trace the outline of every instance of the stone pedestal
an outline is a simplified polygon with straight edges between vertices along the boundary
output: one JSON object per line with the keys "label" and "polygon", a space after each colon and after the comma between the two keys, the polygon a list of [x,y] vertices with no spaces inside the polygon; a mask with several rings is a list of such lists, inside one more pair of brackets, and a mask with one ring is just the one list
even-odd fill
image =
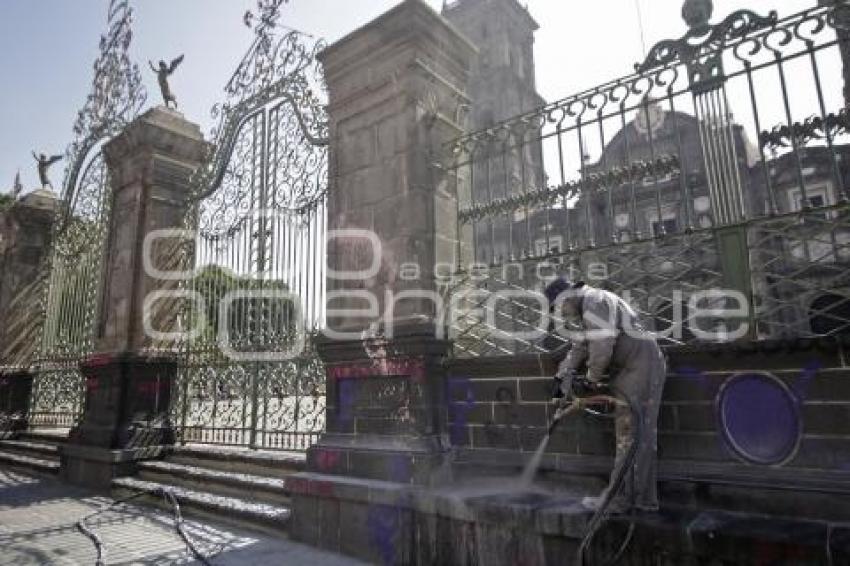
{"label": "stone pedestal", "polygon": [[308,470],[320,473],[397,482],[407,484],[425,485],[437,480],[449,446],[445,425],[447,421],[444,362],[450,345],[447,341],[436,339],[433,326],[428,325],[408,325],[396,328],[393,340],[380,337],[357,341],[320,341],[318,349],[327,371],[327,392],[326,433],[317,445],[308,450]]}
{"label": "stone pedestal", "polygon": [[82,422],[70,432],[68,443],[62,451],[63,476],[73,483],[98,488],[106,488],[113,477],[133,473],[135,461],[161,455],[163,447],[174,444],[174,431],[169,418],[170,397],[177,364],[173,357],[148,357],[127,353],[116,355],[104,355],[93,357],[80,365],[86,380],[86,408]]}
{"label": "stone pedestal", "polygon": [[0,439],[13,436],[18,432],[27,428],[28,421],[29,403],[33,378],[32,374],[26,371],[5,373],[0,376]]}
{"label": "stone pedestal", "polygon": [[202,161],[207,148],[198,126],[187,121],[177,112],[159,106],[142,115],[105,146],[104,153],[113,187],[113,204],[108,237],[104,295],[98,332],[97,354],[80,365],[87,385],[85,412],[81,423],[73,429],[62,453],[62,473],[68,481],[106,490],[113,477],[132,472],[136,460],[157,456],[165,446],[173,443],[174,435],[169,416],[171,384],[177,371],[177,357],[167,353],[169,347],[147,334],[145,319],[154,330],[166,332],[175,330],[176,309],[166,309],[167,301],[145,304],[151,293],[176,289],[178,281],[161,279],[151,270],[176,271],[181,268],[168,262],[175,239],[161,239],[151,247],[150,258],[145,257],[145,238],[156,230],[183,228],[188,205],[189,178]]}

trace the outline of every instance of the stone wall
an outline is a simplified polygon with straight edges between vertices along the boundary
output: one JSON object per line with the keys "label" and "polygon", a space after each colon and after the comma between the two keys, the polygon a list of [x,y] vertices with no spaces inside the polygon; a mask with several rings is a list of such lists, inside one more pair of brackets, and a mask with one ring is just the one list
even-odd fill
{"label": "stone wall", "polygon": [[[660,479],[669,497],[678,499],[683,481],[688,491],[723,478],[725,483],[769,489],[781,484],[795,491],[803,484],[833,489],[836,480],[850,468],[850,368],[846,365],[842,345],[816,342],[801,344],[768,344],[710,349],[669,351],[670,369],[661,412],[659,432]],[[449,432],[453,445],[459,449],[458,466],[471,474],[495,468],[509,474],[518,469],[539,444],[555,408],[550,403],[552,364],[535,357],[520,359],[457,360],[449,370]],[[768,422],[764,426],[729,421],[729,412],[722,416],[720,401],[724,385],[735,375],[768,375],[785,385],[792,401],[788,414],[798,414],[801,431],[799,441],[788,446],[786,457],[770,466],[753,461],[752,446],[770,447],[780,442],[779,432],[771,436]],[[543,476],[588,475],[603,479],[610,469],[614,445],[612,421],[583,414],[556,428],[542,466]],[[757,415],[771,401],[754,394],[743,409]],[[805,506],[807,512],[829,516],[843,514],[836,508],[834,515],[823,506]],[[768,420],[782,409],[770,405],[766,414]]]}
{"label": "stone wall", "polygon": [[[614,518],[594,541],[589,564],[606,563],[620,547],[631,524],[634,529],[622,563],[684,564],[827,563],[844,563],[850,556],[850,532],[845,527],[850,500],[847,472],[850,455],[850,370],[844,363],[844,348],[838,344],[814,343],[669,352],[672,370],[666,387],[660,436],[661,512]],[[425,487],[335,475],[303,474],[291,482],[296,519],[294,527],[297,540],[381,564],[555,565],[573,563],[590,516],[573,498],[517,489],[519,471],[539,442],[551,410],[549,395],[553,363],[537,356],[528,358],[456,360],[448,366],[449,432],[456,450],[453,482]],[[771,373],[799,398],[803,437],[786,464],[765,467],[744,462],[719,432],[717,398],[730,376],[752,372]],[[544,488],[556,484],[586,493],[602,488],[610,471],[613,440],[610,424],[595,417],[580,417],[557,430],[536,482]],[[753,398],[754,412],[760,399]]]}

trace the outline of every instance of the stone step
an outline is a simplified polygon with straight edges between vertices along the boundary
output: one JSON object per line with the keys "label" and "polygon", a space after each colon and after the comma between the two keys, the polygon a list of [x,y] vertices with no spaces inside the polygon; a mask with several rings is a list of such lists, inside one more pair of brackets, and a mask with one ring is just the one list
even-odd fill
{"label": "stone step", "polygon": [[4,449],[16,453],[44,459],[59,459],[58,445],[54,443],[47,443],[24,440],[0,440],[0,449]]}
{"label": "stone step", "polygon": [[304,469],[306,458],[304,453],[261,450],[253,450],[240,447],[232,447],[208,445],[187,445],[173,447],[166,460],[172,463],[208,469],[284,479],[288,476]]}
{"label": "stone step", "polygon": [[13,469],[21,471],[33,472],[39,474],[51,476],[57,475],[60,468],[59,458],[51,459],[38,458],[8,450],[0,449],[0,465]]}
{"label": "stone step", "polygon": [[30,429],[32,430],[23,431],[18,434],[16,439],[19,440],[44,444],[62,444],[67,443],[69,431],[68,429]]}
{"label": "stone step", "polygon": [[[258,530],[278,536],[286,532],[291,514],[289,507],[254,502],[247,499],[215,495],[201,491],[171,486],[166,484],[125,477],[114,479],[112,483],[112,495],[117,501],[144,492],[151,492],[155,490],[170,490],[178,500],[183,515],[223,523],[242,528]],[[162,496],[151,493],[134,500],[134,503],[145,504],[171,511],[171,507]]]}
{"label": "stone step", "polygon": [[264,477],[242,473],[224,471],[166,461],[149,461],[140,463],[137,478],[141,480],[171,485],[191,490],[229,497],[239,497],[273,505],[288,505],[290,501],[285,479],[270,477]]}

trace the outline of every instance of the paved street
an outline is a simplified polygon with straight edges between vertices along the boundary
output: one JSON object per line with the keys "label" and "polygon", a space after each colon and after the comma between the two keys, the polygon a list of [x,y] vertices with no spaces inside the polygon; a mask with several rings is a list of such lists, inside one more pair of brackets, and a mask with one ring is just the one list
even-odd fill
{"label": "paved street", "polygon": [[[40,479],[0,469],[0,564],[19,566],[42,565],[95,565],[97,555],[94,543],[77,529],[76,522],[111,504],[113,500],[49,480]],[[170,514],[130,505],[121,505],[91,518],[86,524],[101,540],[105,548],[105,563],[109,565],[152,565],[197,564],[176,531]],[[242,565],[300,565],[355,566],[363,563],[284,540],[189,520],[185,521],[185,531],[199,551],[208,557],[211,566]]]}

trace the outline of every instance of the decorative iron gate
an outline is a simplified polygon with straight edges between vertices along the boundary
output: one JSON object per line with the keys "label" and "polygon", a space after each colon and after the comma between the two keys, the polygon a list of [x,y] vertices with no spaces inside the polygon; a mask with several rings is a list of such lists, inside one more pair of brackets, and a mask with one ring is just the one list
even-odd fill
{"label": "decorative iron gate", "polygon": [[34,379],[30,413],[30,425],[34,427],[72,427],[83,413],[84,379],[79,369],[79,362],[93,352],[96,318],[100,294],[104,242],[110,206],[110,189],[102,156],[98,153],[84,170],[76,194],[60,208],[47,283],[41,353],[36,362],[37,372]]}
{"label": "decorative iron gate", "polygon": [[196,231],[191,258],[195,273],[184,289],[192,299],[182,318],[188,333],[181,371],[176,383],[174,419],[182,441],[294,450],[310,447],[324,427],[324,371],[311,347],[311,334],[323,325],[324,315],[327,152],[325,109],[315,93],[324,87],[315,57],[323,44],[306,45],[304,35],[293,31],[276,37],[281,2],[260,2],[255,41],[227,86],[228,102],[214,110],[220,118],[213,158],[193,179],[195,204],[186,223]]}
{"label": "decorative iron gate", "polygon": [[131,39],[132,10],[128,0],[111,0],[108,9],[107,33],[101,38],[99,55],[95,62],[91,92],[74,125],[76,137],[65,153],[66,167],[61,197],[58,202],[53,229],[52,249],[42,270],[41,289],[31,295],[40,297],[41,304],[29,306],[42,312],[39,346],[30,361],[35,374],[33,384],[29,421],[31,427],[63,428],[73,426],[82,415],[84,399],[84,382],[78,363],[93,353],[103,283],[102,272],[108,223],[112,201],[112,194],[106,166],[100,148],[101,143],[118,133],[135,118],[146,98],[138,67],[131,63],[128,53]]}

